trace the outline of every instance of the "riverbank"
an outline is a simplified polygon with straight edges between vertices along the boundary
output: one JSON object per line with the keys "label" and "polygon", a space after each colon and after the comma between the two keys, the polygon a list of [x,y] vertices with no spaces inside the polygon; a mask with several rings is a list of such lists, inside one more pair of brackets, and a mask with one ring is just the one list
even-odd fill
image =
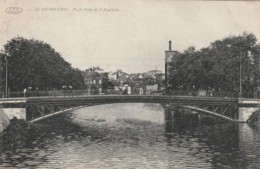
{"label": "riverbank", "polygon": [[249,121],[247,121],[250,126],[258,129],[259,131],[260,129],[260,110],[257,111],[253,113],[252,114],[248,120]]}
{"label": "riverbank", "polygon": [[19,119],[25,119],[26,113],[26,109],[24,108],[0,108],[0,133],[7,127],[10,122],[9,122],[12,118],[17,117]]}

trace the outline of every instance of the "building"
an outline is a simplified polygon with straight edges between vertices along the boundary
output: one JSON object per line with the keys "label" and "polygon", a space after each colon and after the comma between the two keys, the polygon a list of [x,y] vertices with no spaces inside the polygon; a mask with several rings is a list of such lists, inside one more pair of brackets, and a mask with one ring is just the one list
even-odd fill
{"label": "building", "polygon": [[113,84],[117,86],[121,86],[121,87],[123,86],[126,81],[127,83],[128,78],[129,78],[128,74],[124,72],[120,69],[115,72],[109,72],[108,75],[108,79],[113,82]]}
{"label": "building", "polygon": [[155,84],[151,85],[146,85],[146,95],[150,95],[151,94],[159,92],[158,91],[158,84]]}
{"label": "building", "polygon": [[169,41],[169,48],[166,52],[165,50],[165,91],[166,89],[165,93],[167,94],[171,93],[170,89],[171,87],[169,81],[169,72],[171,68],[171,64],[175,56],[177,56],[177,51],[174,51],[172,50],[171,41]]}
{"label": "building", "polygon": [[118,70],[114,73],[116,73],[116,80],[120,86],[123,86],[125,82],[126,82],[128,78],[128,74],[122,71],[123,70]]}
{"label": "building", "polygon": [[121,93],[126,94],[130,95],[132,93],[131,86],[130,86],[127,84],[126,83],[123,87],[123,92]]}
{"label": "building", "polygon": [[88,93],[91,94],[106,94],[111,93],[114,88],[114,86],[111,81],[110,81],[108,77],[108,73],[104,72],[98,73],[100,72],[86,70],[83,74],[85,84],[87,87]]}
{"label": "building", "polygon": [[136,74],[136,75],[131,77],[133,77],[132,88],[133,93],[132,91],[132,93],[141,95],[145,94],[145,91],[146,81],[142,74]]}
{"label": "building", "polygon": [[85,85],[86,83],[88,93],[91,94],[98,94],[102,93],[102,88],[103,78],[101,74],[97,72],[93,71],[85,71],[83,74]]}
{"label": "building", "polygon": [[113,80],[116,81],[117,79],[117,74],[114,72],[109,72],[108,75],[109,80]]}

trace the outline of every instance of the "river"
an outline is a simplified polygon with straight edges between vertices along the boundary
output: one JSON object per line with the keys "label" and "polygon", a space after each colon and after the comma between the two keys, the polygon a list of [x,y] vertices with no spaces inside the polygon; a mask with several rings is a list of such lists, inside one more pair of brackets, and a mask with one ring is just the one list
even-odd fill
{"label": "river", "polygon": [[260,168],[260,130],[252,128],[246,124],[232,124],[228,123],[214,124],[202,124],[194,117],[194,123],[189,120],[180,118],[171,120],[166,118],[165,109],[159,104],[141,104],[125,103],[123,104],[111,104],[88,107],[70,112],[42,122],[37,125],[41,125],[42,129],[38,134],[37,138],[32,140],[28,139],[29,145],[10,151],[5,151],[1,152],[0,161],[0,168],[6,168],[10,167],[21,168],[101,168],[174,168],[180,169],[187,168],[195,169],[200,168],[206,169],[209,168],[231,168],[238,169],[251,168],[253,169]]}

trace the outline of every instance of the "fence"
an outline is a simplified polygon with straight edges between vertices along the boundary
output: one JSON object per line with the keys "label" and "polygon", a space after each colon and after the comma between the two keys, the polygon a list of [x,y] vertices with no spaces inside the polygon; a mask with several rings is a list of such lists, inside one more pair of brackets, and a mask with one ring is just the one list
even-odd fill
{"label": "fence", "polygon": [[9,93],[9,97],[34,97],[51,96],[75,96],[86,95],[90,95],[90,93],[86,90],[55,90],[51,91],[26,91],[26,93],[24,93],[20,91],[15,92],[11,92]]}
{"label": "fence", "polygon": [[[233,98],[237,98],[239,97],[239,93],[238,92],[220,91],[206,91],[202,90],[201,91],[189,90],[191,91],[183,90],[175,90],[170,92],[171,94],[169,95],[182,96],[198,96],[215,97],[224,97]],[[246,92],[242,93],[241,97],[244,98],[260,98],[260,91],[255,91],[257,92]]]}
{"label": "fence", "polygon": [[[105,94],[108,95],[113,95],[118,94],[116,95],[125,94],[123,91],[111,90],[109,92],[103,93],[95,92],[87,90],[65,90],[39,91],[35,91],[27,90],[26,94],[21,91],[13,91],[9,93],[9,97],[34,97],[53,96],[57,96],[55,97],[64,96],[78,96],[97,95],[101,95]],[[188,91],[186,90],[173,90],[175,91],[171,91],[168,95],[179,96],[199,96],[204,97],[202,96],[209,97],[220,97],[237,98],[239,97],[239,93],[235,92],[229,92],[223,91],[219,92],[213,91],[198,91],[192,90]],[[260,91],[256,91],[256,92],[247,93],[243,93],[242,96],[244,98],[260,98]],[[165,92],[163,91],[156,91],[158,92],[153,92],[149,94],[151,95],[161,95]],[[136,93],[132,92],[132,95],[139,95],[139,93]],[[4,97],[3,93],[4,92],[0,93],[0,97]],[[146,93],[145,92],[141,95],[145,95]]]}

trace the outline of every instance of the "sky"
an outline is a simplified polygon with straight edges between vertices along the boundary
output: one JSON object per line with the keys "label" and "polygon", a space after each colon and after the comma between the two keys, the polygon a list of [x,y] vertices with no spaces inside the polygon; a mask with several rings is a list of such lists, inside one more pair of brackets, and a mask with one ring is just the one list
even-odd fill
{"label": "sky", "polygon": [[[257,39],[260,39],[260,2],[254,1],[183,1],[161,0],[129,0],[125,1],[119,0],[75,0],[71,1],[67,0],[0,0],[0,49],[2,49],[4,44],[9,40],[15,37],[19,36],[30,39],[37,39],[49,44],[67,61],[71,63],[73,67],[83,70],[93,66],[99,66],[107,71],[113,71],[120,69],[129,73],[145,72],[154,69],[164,70],[164,51],[168,49],[168,40],[172,41],[173,49],[181,52],[190,46],[194,46],[198,49],[208,46],[213,41],[232,35],[237,35],[241,34],[245,31],[256,34]],[[18,14],[11,14],[7,12],[12,7],[18,7],[22,9],[22,12]]]}

